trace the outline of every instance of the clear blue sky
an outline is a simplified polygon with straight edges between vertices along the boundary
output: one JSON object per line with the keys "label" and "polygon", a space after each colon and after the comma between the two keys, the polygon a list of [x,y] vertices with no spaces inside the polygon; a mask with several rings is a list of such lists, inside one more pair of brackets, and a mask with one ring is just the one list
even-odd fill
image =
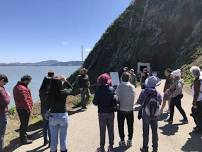
{"label": "clear blue sky", "polygon": [[[62,61],[77,60],[81,60],[81,44],[83,44],[86,50],[90,50],[100,38],[103,33],[107,28],[128,6],[131,0],[0,0],[0,51],[1,55],[0,62],[33,62],[51,59],[54,59]],[[86,56],[89,51],[85,51]]]}

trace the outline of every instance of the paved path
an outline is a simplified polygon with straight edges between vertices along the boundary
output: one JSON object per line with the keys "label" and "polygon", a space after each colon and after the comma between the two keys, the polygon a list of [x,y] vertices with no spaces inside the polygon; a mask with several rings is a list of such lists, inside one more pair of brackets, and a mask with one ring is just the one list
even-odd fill
{"label": "paved path", "polygon": [[[189,117],[189,124],[185,125],[181,124],[178,120],[182,118],[176,109],[175,116],[173,125],[169,125],[165,122],[163,120],[159,121],[159,152],[178,152],[182,151],[191,152],[191,151],[196,152],[202,152],[202,140],[200,135],[196,135],[191,133],[192,129],[194,125],[193,121],[191,117]],[[94,152],[99,144],[99,132],[97,114],[97,108],[91,104],[86,112],[78,113],[74,115],[70,116],[70,123],[68,131],[68,138],[69,152]],[[142,122],[137,119],[137,112],[135,112],[134,133],[134,138],[132,147],[128,149],[120,149],[118,146],[119,139],[117,125],[117,120],[115,120],[115,152],[139,152],[139,150],[142,145]],[[38,152],[42,151],[46,152],[51,151],[50,150],[41,146],[43,142],[42,138],[38,138],[40,139],[35,140],[32,145],[21,146],[13,152]],[[192,97],[188,93],[184,92],[184,97],[182,103],[183,106],[187,112],[188,117],[190,112]],[[162,92],[163,88],[164,82],[157,89]],[[137,96],[140,92],[140,88],[136,88]],[[167,116],[163,116],[164,118]],[[151,148],[151,141],[150,146]]]}

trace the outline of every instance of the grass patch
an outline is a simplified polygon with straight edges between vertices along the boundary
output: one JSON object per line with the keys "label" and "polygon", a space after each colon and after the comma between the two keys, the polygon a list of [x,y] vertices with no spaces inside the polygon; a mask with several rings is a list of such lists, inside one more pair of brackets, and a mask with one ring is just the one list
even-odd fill
{"label": "grass patch", "polygon": [[[77,108],[81,106],[81,97],[80,96],[76,98],[75,98],[72,103],[73,104],[73,108]],[[93,100],[94,96],[95,95],[91,95],[88,103],[86,104],[91,104]]]}

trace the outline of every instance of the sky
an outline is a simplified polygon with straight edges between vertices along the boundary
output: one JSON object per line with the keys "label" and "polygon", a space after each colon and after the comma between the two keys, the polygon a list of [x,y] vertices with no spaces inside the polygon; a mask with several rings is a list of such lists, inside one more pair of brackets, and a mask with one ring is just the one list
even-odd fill
{"label": "sky", "polygon": [[70,61],[75,60],[81,60],[81,44],[84,48],[84,58],[89,53],[105,31],[113,22],[128,6],[131,0],[0,0],[0,52],[1,54],[0,63],[21,62],[34,62],[48,60]]}

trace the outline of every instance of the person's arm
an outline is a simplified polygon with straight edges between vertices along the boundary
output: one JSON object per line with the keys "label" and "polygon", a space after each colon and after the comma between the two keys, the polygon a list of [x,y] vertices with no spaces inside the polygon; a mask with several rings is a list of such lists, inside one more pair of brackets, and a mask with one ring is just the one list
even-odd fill
{"label": "person's arm", "polygon": [[4,109],[8,104],[9,104],[10,100],[6,92],[4,91],[6,90],[0,89],[0,100],[1,100],[0,104],[0,108]]}
{"label": "person's arm", "polygon": [[21,87],[19,87],[18,90],[19,94],[18,92],[19,98],[23,103],[23,105],[24,109],[28,111],[29,112],[31,112],[31,108],[32,108],[29,104],[29,100],[28,102],[29,98],[28,100],[29,93],[27,89],[26,90]]}
{"label": "person's arm", "polygon": [[194,93],[193,104],[196,104],[198,97],[200,93],[200,88],[201,84],[200,80],[196,80],[198,81],[194,81]]}
{"label": "person's arm", "polygon": [[97,98],[98,94],[97,91],[94,96],[93,103],[93,104],[97,106],[98,104],[98,96]]}
{"label": "person's arm", "polygon": [[144,98],[145,94],[144,91],[142,91],[137,101],[137,105],[138,104],[142,105],[144,102],[144,100],[145,96]]}

